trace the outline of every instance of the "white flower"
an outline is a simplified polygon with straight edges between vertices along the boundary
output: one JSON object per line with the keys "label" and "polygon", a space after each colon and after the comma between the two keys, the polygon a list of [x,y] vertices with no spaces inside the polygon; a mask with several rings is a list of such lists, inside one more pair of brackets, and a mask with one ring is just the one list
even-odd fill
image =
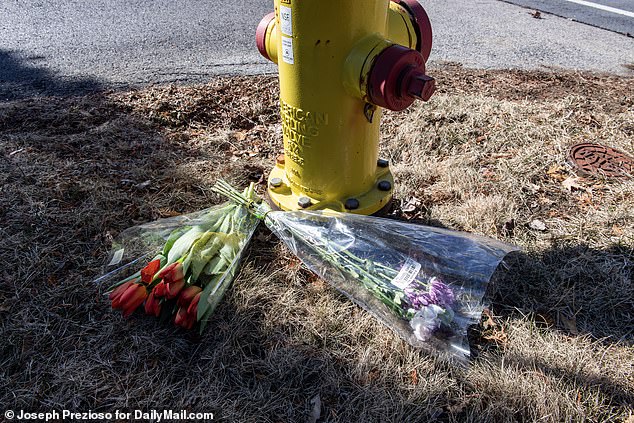
{"label": "white flower", "polygon": [[421,308],[410,321],[410,325],[414,331],[414,334],[419,341],[427,341],[431,336],[434,330],[440,326],[440,322],[439,315],[446,311],[441,307],[435,304],[431,304]]}

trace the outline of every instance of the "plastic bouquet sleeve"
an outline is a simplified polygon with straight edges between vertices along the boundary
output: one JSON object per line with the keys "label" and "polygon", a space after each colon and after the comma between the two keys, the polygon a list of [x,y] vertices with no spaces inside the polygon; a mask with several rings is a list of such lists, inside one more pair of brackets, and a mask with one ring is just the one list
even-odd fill
{"label": "plastic bouquet sleeve", "polygon": [[[245,207],[230,202],[186,215],[162,219],[124,230],[113,243],[112,252],[104,274],[95,281],[107,287],[113,309],[120,309],[126,317],[143,305],[146,313],[166,320],[171,319],[177,325],[190,330],[198,321],[202,331],[236,275],[244,252],[259,222]],[[243,192],[247,197],[253,194],[253,186]]]}
{"label": "plastic bouquet sleeve", "polygon": [[437,350],[461,358],[471,355],[466,333],[469,326],[478,323],[486,305],[484,296],[491,278],[505,256],[517,248],[496,240],[464,233],[381,218],[331,212],[307,211],[279,212],[266,213],[266,224],[307,267],[346,296],[375,316],[413,346]]}

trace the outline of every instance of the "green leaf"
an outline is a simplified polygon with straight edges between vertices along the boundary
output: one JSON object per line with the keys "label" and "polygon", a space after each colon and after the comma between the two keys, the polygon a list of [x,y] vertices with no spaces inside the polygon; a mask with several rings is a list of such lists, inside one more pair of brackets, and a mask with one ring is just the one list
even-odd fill
{"label": "green leaf", "polygon": [[110,292],[127,282],[136,278],[140,277],[141,275],[140,270],[132,275],[126,278],[121,280],[110,286],[106,292]]}
{"label": "green leaf", "polygon": [[212,280],[205,287],[202,292],[197,311],[197,320],[200,321],[204,315],[210,311],[213,312],[224,296],[226,290],[230,287],[237,272],[239,261],[236,260],[225,272],[212,278]]}
{"label": "green leaf", "polygon": [[210,304],[210,296],[215,290],[219,283],[222,281],[224,274],[219,274],[212,278],[208,284],[204,288],[201,294],[197,310],[197,321],[206,313],[209,308]]}
{"label": "green leaf", "polygon": [[161,300],[161,310],[159,316],[159,320],[163,325],[173,320],[173,316],[175,315],[178,308],[176,304],[176,300],[168,300],[165,298]]}
{"label": "green leaf", "polygon": [[206,275],[216,275],[224,273],[232,262],[233,262],[240,248],[240,242],[242,237],[236,234],[224,235],[224,242],[219,250],[217,255],[206,264],[203,271]]}
{"label": "green leaf", "polygon": [[[192,264],[196,261],[198,252],[202,250],[212,235],[212,232],[204,232],[192,245],[183,261],[183,272],[186,274]],[[195,276],[193,279],[195,280]]]}
{"label": "green leaf", "polygon": [[216,275],[224,273],[226,269],[230,263],[225,258],[220,255],[216,255],[213,259],[208,262],[204,269],[204,273],[207,275]]}
{"label": "green leaf", "polygon": [[192,226],[185,226],[176,229],[172,232],[167,240],[164,245],[162,252],[162,256],[167,256],[174,243],[186,232],[190,230]]}
{"label": "green leaf", "polygon": [[187,253],[195,242],[200,238],[205,231],[199,226],[194,226],[175,241],[172,246],[167,257],[168,258],[167,263],[168,264],[175,262]]}
{"label": "green leaf", "polygon": [[208,323],[214,311],[214,309],[208,308],[206,312],[204,314],[199,321],[200,322],[199,329],[199,334],[202,334]]}
{"label": "green leaf", "polygon": [[224,241],[224,244],[220,250],[219,255],[224,258],[227,262],[232,263],[236,255],[240,248],[240,244],[241,238],[238,234],[232,233],[227,235]]}
{"label": "green leaf", "polygon": [[204,244],[202,243],[202,239],[195,245],[190,254],[192,266],[191,267],[192,276],[195,281],[197,279],[203,271],[205,267],[216,255],[223,245],[223,239],[227,236],[216,232],[210,232],[209,236]]}
{"label": "green leaf", "polygon": [[223,297],[225,292],[227,288],[230,284],[232,278],[226,278],[227,275],[220,276],[218,284],[209,284],[208,287],[213,287],[209,291],[208,295],[204,299],[203,303],[203,295],[201,294],[200,302],[199,303],[197,312],[197,316],[199,320],[207,313],[213,313]]}
{"label": "green leaf", "polygon": [[217,229],[222,223],[224,219],[227,215],[232,213],[236,207],[236,205],[231,203],[224,203],[225,205],[221,207],[212,209],[212,210],[200,217],[195,220],[198,221],[202,221],[198,224],[206,230],[217,231]]}
{"label": "green leaf", "polygon": [[217,230],[217,232],[225,233],[227,234],[231,232],[232,224],[232,219],[233,213],[230,213],[226,215],[221,224]]}

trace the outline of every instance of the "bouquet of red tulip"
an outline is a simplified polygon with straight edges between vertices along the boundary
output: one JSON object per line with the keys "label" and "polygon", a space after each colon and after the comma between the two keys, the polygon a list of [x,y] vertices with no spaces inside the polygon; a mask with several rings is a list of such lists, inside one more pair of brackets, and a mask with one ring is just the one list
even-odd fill
{"label": "bouquet of red tulip", "polygon": [[[97,280],[121,279],[109,288],[112,309],[120,309],[126,318],[143,304],[146,314],[173,320],[175,324],[189,330],[197,322],[201,322],[200,328],[201,332],[236,275],[241,256],[259,221],[243,207],[229,202],[219,206],[188,215],[165,219],[131,228],[123,232],[114,247],[110,266],[120,266]],[[127,277],[121,278],[133,266],[144,261],[152,257],[142,269]],[[254,189],[252,184],[243,194],[247,198],[253,198]]]}

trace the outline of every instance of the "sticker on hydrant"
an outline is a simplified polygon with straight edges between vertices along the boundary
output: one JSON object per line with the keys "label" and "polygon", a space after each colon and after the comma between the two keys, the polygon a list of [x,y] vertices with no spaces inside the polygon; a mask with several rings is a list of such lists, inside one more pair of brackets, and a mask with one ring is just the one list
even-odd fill
{"label": "sticker on hydrant", "polygon": [[294,64],[293,41],[293,39],[288,37],[282,37],[282,55],[284,62],[285,62],[289,64]]}
{"label": "sticker on hydrant", "polygon": [[291,8],[284,6],[280,6],[280,12],[281,30],[282,34],[290,36],[294,35],[293,34],[292,19],[292,12]]}

